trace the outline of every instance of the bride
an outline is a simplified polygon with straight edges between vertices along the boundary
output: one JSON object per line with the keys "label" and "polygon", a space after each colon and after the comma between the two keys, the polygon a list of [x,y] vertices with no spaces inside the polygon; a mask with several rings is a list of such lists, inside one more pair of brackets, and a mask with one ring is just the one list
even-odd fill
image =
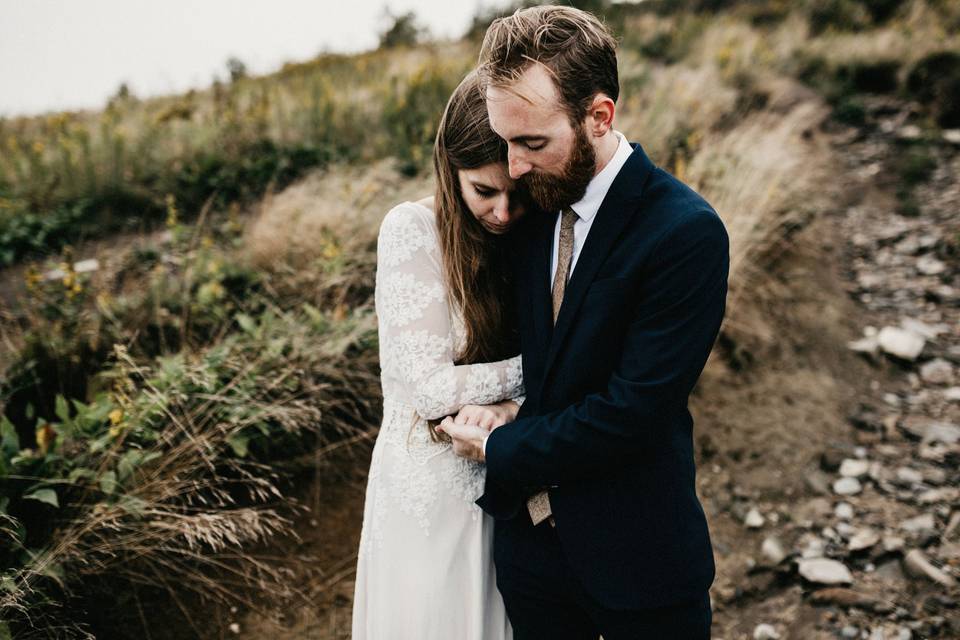
{"label": "bride", "polygon": [[506,145],[489,127],[484,97],[473,72],[453,91],[441,120],[434,149],[436,196],[397,205],[385,216],[379,232],[375,301],[378,318],[384,418],[372,454],[359,548],[351,636],[356,640],[426,639],[501,640],[513,637],[496,581],[492,555],[493,519],[473,503],[484,491],[485,466],[454,455],[447,436],[434,430],[444,416],[478,414],[477,405],[492,405],[499,425],[515,418],[523,392],[520,356],[506,280],[504,235],[525,211],[506,166]]}

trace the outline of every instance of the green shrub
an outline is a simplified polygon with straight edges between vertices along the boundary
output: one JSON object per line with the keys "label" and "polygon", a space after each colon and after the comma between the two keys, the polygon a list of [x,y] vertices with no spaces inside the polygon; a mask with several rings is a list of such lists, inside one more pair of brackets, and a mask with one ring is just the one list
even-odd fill
{"label": "green shrub", "polygon": [[864,4],[855,0],[809,0],[808,7],[808,18],[813,36],[831,29],[842,31],[858,31],[868,27],[871,21],[871,16]]}
{"label": "green shrub", "polygon": [[926,56],[918,61],[909,72],[906,83],[906,89],[911,97],[917,100],[927,107],[940,125],[944,127],[960,127],[960,53],[953,51],[939,51]]}
{"label": "green shrub", "polygon": [[866,124],[866,110],[862,102],[854,98],[846,98],[839,101],[834,108],[832,114],[833,118],[842,123],[854,126],[862,126]]}

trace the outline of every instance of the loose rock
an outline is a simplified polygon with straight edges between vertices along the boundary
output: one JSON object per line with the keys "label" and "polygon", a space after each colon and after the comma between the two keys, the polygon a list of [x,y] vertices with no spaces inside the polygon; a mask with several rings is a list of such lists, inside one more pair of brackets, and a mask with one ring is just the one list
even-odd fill
{"label": "loose rock", "polygon": [[844,502],[839,502],[834,509],[834,514],[838,519],[845,520],[851,520],[854,516],[854,511],[852,506],[848,503]]}
{"label": "loose rock", "polygon": [[846,458],[842,462],[839,468],[839,472],[841,476],[845,477],[860,478],[868,474],[870,463],[868,460]]}
{"label": "loose rock", "polygon": [[845,565],[838,561],[826,558],[801,559],[798,566],[798,570],[801,576],[810,582],[829,585],[840,584],[849,584],[853,582],[852,575]]}
{"label": "loose rock", "polygon": [[753,634],[753,640],[777,640],[782,637],[771,624],[761,623],[755,627]]}
{"label": "loose rock", "polygon": [[848,549],[853,552],[858,551],[872,547],[879,542],[880,538],[879,534],[871,528],[865,528],[856,532],[850,539],[848,543]]}
{"label": "loose rock", "polygon": [[843,477],[834,482],[833,487],[834,492],[840,495],[854,495],[860,493],[862,489],[861,483],[855,477]]}
{"label": "loose rock", "polygon": [[937,358],[922,365],[920,369],[920,376],[926,382],[933,384],[947,384],[953,381],[953,366],[946,360],[941,358]]}
{"label": "loose rock", "polygon": [[927,559],[923,552],[917,549],[913,549],[905,555],[904,562],[905,566],[909,572],[920,577],[925,577],[948,588],[956,587],[956,580],[951,576],[934,565]]}
{"label": "loose rock", "polygon": [[920,355],[925,344],[925,339],[915,333],[896,327],[884,327],[877,336],[878,345],[884,352],[904,360],[913,361]]}
{"label": "loose rock", "polygon": [[775,536],[765,538],[762,544],[761,551],[766,558],[773,564],[776,565],[783,561],[788,555],[784,548],[780,539]]}
{"label": "loose rock", "polygon": [[747,514],[743,523],[749,528],[755,529],[762,527],[765,523],[765,519],[756,508],[752,508]]}

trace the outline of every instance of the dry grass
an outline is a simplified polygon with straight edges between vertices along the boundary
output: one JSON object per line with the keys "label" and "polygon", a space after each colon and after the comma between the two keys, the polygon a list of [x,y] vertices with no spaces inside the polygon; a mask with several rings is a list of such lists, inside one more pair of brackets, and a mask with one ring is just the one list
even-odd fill
{"label": "dry grass", "polygon": [[308,268],[312,260],[322,254],[324,246],[331,236],[344,240],[352,239],[361,242],[375,241],[380,220],[392,206],[404,200],[416,200],[431,194],[433,189],[432,175],[413,179],[405,178],[396,168],[392,158],[363,167],[336,167],[330,170],[315,172],[279,194],[270,194],[263,201],[245,233],[244,250],[254,265],[262,269],[271,270],[281,261],[294,268]]}

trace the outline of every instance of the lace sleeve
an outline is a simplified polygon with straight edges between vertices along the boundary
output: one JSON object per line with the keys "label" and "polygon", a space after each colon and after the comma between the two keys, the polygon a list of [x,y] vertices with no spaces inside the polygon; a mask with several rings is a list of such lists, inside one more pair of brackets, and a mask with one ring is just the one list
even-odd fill
{"label": "lace sleeve", "polygon": [[455,413],[465,404],[490,404],[524,394],[520,355],[496,362],[454,366],[455,356],[450,314],[442,276],[442,270],[433,219],[427,210],[412,204],[403,204],[391,209],[382,223],[378,239],[375,303],[379,324],[381,370],[385,380],[389,378],[425,419],[435,419]]}

